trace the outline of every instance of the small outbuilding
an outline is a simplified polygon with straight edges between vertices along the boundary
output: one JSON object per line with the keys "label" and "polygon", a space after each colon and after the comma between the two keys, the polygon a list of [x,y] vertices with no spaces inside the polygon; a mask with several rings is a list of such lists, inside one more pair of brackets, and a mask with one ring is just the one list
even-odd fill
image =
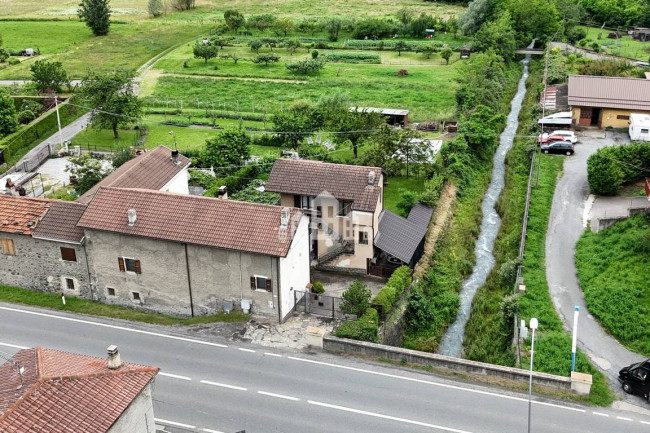
{"label": "small outbuilding", "polygon": [[635,141],[650,141],[650,115],[646,114],[635,113],[631,113],[630,116],[629,134],[631,139]]}
{"label": "small outbuilding", "polygon": [[460,58],[462,59],[466,59],[470,58],[471,48],[468,46],[463,46],[461,49],[460,54]]}
{"label": "small outbuilding", "polygon": [[389,125],[395,126],[399,126],[404,127],[408,125],[408,118],[409,110],[401,109],[384,108],[368,107],[351,107],[350,110],[352,112],[356,112],[361,113],[365,112],[380,113],[386,120]]}

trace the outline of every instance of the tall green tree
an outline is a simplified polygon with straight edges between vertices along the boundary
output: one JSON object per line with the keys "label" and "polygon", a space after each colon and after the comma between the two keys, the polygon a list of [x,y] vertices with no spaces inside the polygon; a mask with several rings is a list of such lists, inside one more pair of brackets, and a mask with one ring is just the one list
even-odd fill
{"label": "tall green tree", "polygon": [[32,80],[35,84],[39,92],[44,92],[50,89],[57,92],[61,90],[61,87],[69,82],[67,74],[63,67],[61,62],[50,62],[46,60],[38,60],[29,67],[32,74]]}
{"label": "tall green tree", "polygon": [[163,5],[162,0],[149,0],[148,3],[148,11],[151,16],[155,17],[159,17],[162,13],[163,9]]}
{"label": "tall green tree", "polygon": [[217,57],[218,51],[218,46],[210,44],[205,44],[201,42],[196,42],[193,48],[193,54],[195,58],[203,58],[206,65],[209,59]]}
{"label": "tall green tree", "polygon": [[446,47],[442,49],[441,53],[441,57],[445,60],[447,65],[449,64],[450,59],[453,54],[453,50],[449,47]]}
{"label": "tall green tree", "polygon": [[288,33],[292,31],[294,27],[294,23],[292,19],[290,18],[284,17],[286,18],[280,18],[275,21],[274,26],[278,33],[282,34],[286,37]]}
{"label": "tall green tree", "polygon": [[298,100],[286,110],[277,112],[272,116],[273,129],[278,132],[279,137],[287,147],[297,148],[300,142],[313,132],[321,129],[323,125],[323,116],[316,105],[310,101]]}
{"label": "tall green tree", "polygon": [[484,52],[490,50],[494,50],[498,55],[508,62],[514,59],[516,50],[518,45],[510,14],[506,11],[501,14],[496,20],[485,22],[475,35],[472,44],[473,51]]}
{"label": "tall green tree", "polygon": [[456,92],[456,101],[459,108],[462,113],[470,113],[477,105],[485,105],[495,111],[499,109],[499,104],[507,83],[505,65],[503,59],[492,50],[486,52],[473,55],[469,61],[462,64],[460,68],[458,82],[460,84]]}
{"label": "tall green tree", "polygon": [[0,89],[0,137],[2,137],[16,131],[19,125],[16,119],[16,115],[15,106],[13,100],[4,90]]}
{"label": "tall green tree", "polygon": [[227,129],[219,133],[216,137],[206,140],[204,148],[201,157],[205,164],[216,167],[239,166],[250,157],[250,146],[251,138],[242,127],[238,128]]}
{"label": "tall green tree", "polygon": [[458,21],[459,27],[465,35],[471,35],[478,31],[488,18],[491,10],[491,0],[474,0],[469,3],[468,8],[464,14],[459,17]]}
{"label": "tall green tree", "polygon": [[338,40],[339,35],[342,25],[342,21],[338,18],[331,18],[326,22],[325,27],[328,33],[329,40],[333,42]]}
{"label": "tall green tree", "polygon": [[134,74],[129,71],[117,71],[113,73],[100,73],[92,72],[82,81],[79,93],[80,98],[93,107],[91,122],[94,127],[101,128],[110,128],[113,132],[115,139],[119,138],[119,128],[137,123],[143,115],[141,103],[134,92]]}
{"label": "tall green tree", "polygon": [[111,0],[81,0],[78,11],[78,15],[80,19],[86,22],[86,24],[92,31],[95,36],[100,36],[107,35],[109,31],[111,11],[109,4]]}
{"label": "tall green tree", "polygon": [[227,25],[233,32],[237,33],[240,28],[245,24],[245,18],[243,14],[236,10],[232,9],[229,9],[224,12],[224,19]]}

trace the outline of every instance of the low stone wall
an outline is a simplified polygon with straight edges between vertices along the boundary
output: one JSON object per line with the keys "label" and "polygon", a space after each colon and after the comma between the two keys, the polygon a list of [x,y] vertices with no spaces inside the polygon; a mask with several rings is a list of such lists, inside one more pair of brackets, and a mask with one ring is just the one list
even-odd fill
{"label": "low stone wall", "polygon": [[[492,376],[516,382],[528,383],[530,375],[528,370],[496,365],[429,353],[371,343],[339,338],[325,334],[323,338],[323,349],[330,352],[354,354],[386,359],[418,365],[446,369],[456,372]],[[572,391],[572,382],[571,378],[533,371],[533,384],[545,387],[568,391]]]}

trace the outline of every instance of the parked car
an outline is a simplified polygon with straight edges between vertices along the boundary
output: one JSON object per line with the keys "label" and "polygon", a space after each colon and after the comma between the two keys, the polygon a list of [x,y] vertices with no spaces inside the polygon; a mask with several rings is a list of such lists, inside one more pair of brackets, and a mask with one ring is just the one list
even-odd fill
{"label": "parked car", "polygon": [[538,136],[538,144],[551,143],[549,142],[560,141],[565,141],[564,137],[557,135],[550,135],[545,133]]}
{"label": "parked car", "polygon": [[569,130],[556,130],[550,133],[545,133],[538,136],[538,143],[542,143],[554,141],[568,141],[575,144],[578,140],[574,132]]}
{"label": "parked car", "polygon": [[649,400],[650,392],[650,359],[644,361],[632,364],[620,370],[618,379],[626,393],[643,395],[646,400]]}
{"label": "parked car", "polygon": [[559,154],[574,155],[575,149],[572,143],[567,141],[555,141],[553,142],[547,143],[540,145],[541,152],[548,154],[551,153],[555,154]]}

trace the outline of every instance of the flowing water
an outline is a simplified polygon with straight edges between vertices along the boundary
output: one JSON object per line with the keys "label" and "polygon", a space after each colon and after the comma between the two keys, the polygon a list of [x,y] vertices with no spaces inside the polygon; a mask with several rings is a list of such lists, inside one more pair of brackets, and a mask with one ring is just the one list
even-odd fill
{"label": "flowing water", "polygon": [[505,158],[512,145],[518,126],[518,117],[526,91],[525,84],[528,74],[528,64],[531,56],[527,55],[523,62],[524,67],[522,76],[518,84],[518,90],[511,102],[511,109],[507,119],[507,125],[500,137],[500,142],[494,156],[492,176],[490,184],[482,202],[483,217],[479,236],[475,246],[476,261],[471,275],[464,281],[459,295],[460,299],[460,307],[457,317],[444,334],[438,350],[439,354],[457,357],[461,355],[465,327],[468,320],[473,299],[478,288],[484,284],[488,275],[494,266],[495,260],[492,252],[501,221],[499,216],[495,209],[495,205],[504,186]]}

